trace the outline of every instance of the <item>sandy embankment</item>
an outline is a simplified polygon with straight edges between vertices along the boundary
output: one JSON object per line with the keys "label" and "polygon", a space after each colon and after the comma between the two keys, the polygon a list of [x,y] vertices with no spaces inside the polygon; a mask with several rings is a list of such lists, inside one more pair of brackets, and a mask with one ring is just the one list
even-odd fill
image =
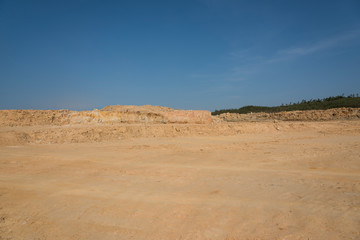
{"label": "sandy embankment", "polygon": [[[297,121],[223,122],[216,118],[207,123],[194,123],[192,119],[209,119],[207,113],[179,113],[174,117],[145,109],[145,112],[128,110],[127,122],[119,122],[113,115],[127,113],[122,109],[116,113],[96,113],[42,112],[7,112],[7,116],[0,115],[1,122],[0,133],[0,239],[360,239],[360,120]],[[113,117],[107,123],[100,114]],[[167,108],[159,112],[173,112]],[[23,118],[10,120],[15,115]]]}
{"label": "sandy embankment", "polygon": [[[315,131],[322,126],[329,132],[337,125],[325,123],[329,120],[332,124],[336,120],[360,120],[360,109],[344,108],[321,111],[304,111],[284,112],[272,114],[263,113],[247,114],[223,114],[213,117],[209,111],[193,111],[175,110],[167,107],[151,106],[118,106],[108,106],[101,110],[85,111],[80,112],[65,110],[0,110],[0,145],[12,145],[32,143],[69,143],[92,142],[106,142],[129,138],[144,137],[165,137],[207,135],[212,136],[251,133],[272,132],[282,130],[292,130],[311,129]],[[323,121],[323,125],[313,123],[317,121]]]}

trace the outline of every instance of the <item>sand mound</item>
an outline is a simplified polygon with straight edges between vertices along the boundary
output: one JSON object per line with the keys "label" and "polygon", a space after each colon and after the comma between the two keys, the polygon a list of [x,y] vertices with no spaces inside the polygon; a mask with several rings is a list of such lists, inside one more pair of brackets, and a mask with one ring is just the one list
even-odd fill
{"label": "sand mound", "polygon": [[243,114],[231,113],[226,113],[218,115],[219,119],[229,122],[254,121],[272,120],[293,121],[318,121],[339,120],[360,119],[360,109],[356,108],[335,108],[337,109],[321,110],[294,111],[274,113],[266,113],[262,112],[258,113]]}
{"label": "sand mound", "polygon": [[127,112],[140,112],[145,113],[151,112],[155,113],[162,112],[167,112],[174,111],[174,109],[167,107],[159,106],[145,105],[141,106],[131,105],[109,105],[100,110],[104,111],[108,111]]}
{"label": "sand mound", "polygon": [[103,110],[83,111],[55,110],[0,110],[0,126],[28,126],[51,125],[57,126],[79,124],[107,124],[130,123],[147,123],[151,124],[158,123],[182,123],[199,124],[212,123],[212,118],[211,113],[207,111],[177,110],[165,107],[153,106],[148,105],[144,106],[123,106],[118,105],[114,106],[106,106]]}
{"label": "sand mound", "polygon": [[[121,106],[108,106],[101,110],[85,111],[53,110],[0,110],[0,145],[15,145],[33,143],[62,143],[85,142],[101,142],[114,141],[125,138],[152,137],[164,137],[187,136],[204,135],[208,136],[233,135],[247,133],[256,133],[269,132],[276,133],[280,131],[302,131],[306,130],[323,132],[321,125],[331,124],[327,131],[333,128],[337,131],[338,123],[333,124],[327,123],[316,124],[308,123],[304,125],[301,121],[320,120],[360,119],[359,109],[334,109],[323,111],[303,111],[268,114],[263,113],[249,114],[223,114],[219,116],[211,116],[210,111],[195,111],[175,110],[167,107],[151,106]],[[359,125],[360,121],[348,121],[345,123]],[[285,121],[268,121],[276,119]],[[358,128],[353,132],[359,132]],[[299,121],[295,123],[294,119]]]}

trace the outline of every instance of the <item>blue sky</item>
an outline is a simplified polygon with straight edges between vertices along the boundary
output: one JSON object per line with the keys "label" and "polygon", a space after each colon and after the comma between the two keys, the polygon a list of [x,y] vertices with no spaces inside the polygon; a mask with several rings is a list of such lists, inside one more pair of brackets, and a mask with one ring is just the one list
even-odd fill
{"label": "blue sky", "polygon": [[55,1],[34,1],[0,0],[0,109],[61,109],[86,110],[115,104],[130,105],[159,105],[182,109],[203,109],[210,110],[241,107],[245,105],[260,105],[271,106],[340,94],[360,93],[360,1],[235,1],[229,0],[107,1],[67,0]]}

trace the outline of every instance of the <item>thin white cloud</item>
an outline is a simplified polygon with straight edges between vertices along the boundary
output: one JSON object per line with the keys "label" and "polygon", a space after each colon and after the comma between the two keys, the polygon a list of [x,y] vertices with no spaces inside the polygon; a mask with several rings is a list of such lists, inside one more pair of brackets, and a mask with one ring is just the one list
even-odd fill
{"label": "thin white cloud", "polygon": [[325,39],[308,46],[296,46],[292,48],[284,49],[280,50],[269,56],[262,56],[258,54],[252,54],[254,53],[253,49],[248,48],[237,51],[233,51],[228,53],[232,60],[237,62],[238,65],[229,69],[229,71],[222,74],[194,74],[190,75],[191,78],[200,79],[205,79],[214,82],[225,82],[230,83],[246,81],[254,74],[258,73],[264,67],[274,63],[287,61],[304,56],[314,54],[318,52],[337,47],[337,46],[346,44],[346,41],[352,40],[360,37],[360,29],[358,30],[344,33],[340,35]]}
{"label": "thin white cloud", "polygon": [[360,33],[359,29],[357,30],[334,37],[318,42],[310,46],[304,47],[296,47],[284,50],[277,52],[281,55],[286,55],[299,56],[311,54],[322,50],[337,46],[338,45],[348,40],[353,39],[359,37]]}
{"label": "thin white cloud", "polygon": [[[341,44],[342,44],[348,40],[354,39],[360,37],[360,30],[355,30],[357,31],[352,31],[327,39],[318,42],[308,46],[299,46],[287,49],[280,50],[275,54],[271,57],[267,58],[264,62],[265,63],[272,63],[284,61],[289,60],[294,58],[308,55],[313,54],[320,51],[335,47]],[[263,63],[258,63],[261,64]]]}

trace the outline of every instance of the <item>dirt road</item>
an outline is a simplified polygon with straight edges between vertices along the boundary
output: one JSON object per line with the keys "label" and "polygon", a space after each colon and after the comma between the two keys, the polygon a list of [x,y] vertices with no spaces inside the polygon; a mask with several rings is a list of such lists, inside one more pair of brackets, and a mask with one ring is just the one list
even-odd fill
{"label": "dirt road", "polygon": [[[11,146],[7,145],[0,146],[0,239],[157,239],[329,239],[360,239],[360,145],[359,122],[348,124],[341,130],[329,131],[320,122],[311,124],[316,125],[318,130],[310,129],[271,132],[243,133],[232,136],[190,136],[122,139],[110,142],[90,143],[32,144]],[[329,129],[334,129],[338,122],[325,123]]]}

